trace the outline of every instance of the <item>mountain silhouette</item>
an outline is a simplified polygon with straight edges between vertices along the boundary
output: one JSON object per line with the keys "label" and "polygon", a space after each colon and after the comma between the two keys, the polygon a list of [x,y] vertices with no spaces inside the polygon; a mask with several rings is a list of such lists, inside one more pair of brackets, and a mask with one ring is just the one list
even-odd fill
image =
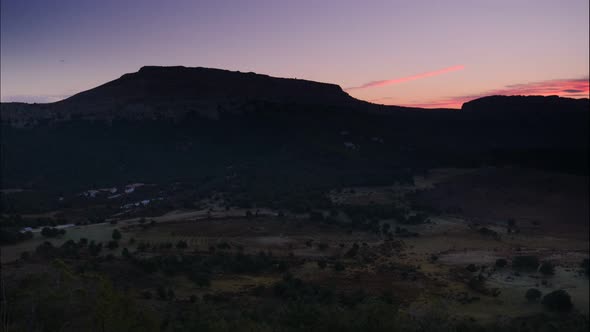
{"label": "mountain silhouette", "polygon": [[2,126],[1,136],[3,185],[12,187],[35,186],[80,188],[100,183],[106,186],[123,182],[209,181],[220,187],[240,169],[240,188],[248,191],[264,181],[267,195],[277,188],[276,184],[291,180],[291,184],[282,188],[287,191],[304,186],[312,188],[373,183],[391,183],[392,179],[407,181],[409,173],[437,167],[475,167],[485,165],[513,165],[588,174],[589,99],[531,96],[490,96],[466,102],[461,110],[440,109],[436,110],[377,105],[355,99],[346,93],[337,85],[216,69],[150,66],[61,101],[45,104],[5,103],[1,104]]}

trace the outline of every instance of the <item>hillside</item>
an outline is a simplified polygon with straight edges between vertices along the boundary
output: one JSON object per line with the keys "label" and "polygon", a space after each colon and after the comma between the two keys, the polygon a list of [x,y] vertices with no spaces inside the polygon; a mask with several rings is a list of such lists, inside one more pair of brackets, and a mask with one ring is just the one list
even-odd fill
{"label": "hillside", "polygon": [[588,101],[553,97],[487,97],[466,103],[462,110],[431,110],[375,105],[354,99],[336,85],[214,69],[175,67],[144,67],[138,71],[56,103],[42,104],[6,103],[1,105],[2,125],[2,160],[3,188],[47,186],[53,188],[85,187],[90,184],[110,184],[131,181],[213,181],[212,188],[219,187],[227,176],[239,175],[241,187],[251,188],[252,181],[263,187],[276,189],[276,181],[293,181],[282,188],[288,192],[293,185],[317,188],[366,182],[381,183],[404,181],[410,174],[434,167],[468,167],[484,165],[514,165],[587,174],[589,120]]}

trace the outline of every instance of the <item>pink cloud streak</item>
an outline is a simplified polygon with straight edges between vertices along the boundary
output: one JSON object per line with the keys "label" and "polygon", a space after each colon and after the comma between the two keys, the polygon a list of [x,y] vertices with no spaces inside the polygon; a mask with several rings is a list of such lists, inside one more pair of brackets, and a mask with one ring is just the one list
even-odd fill
{"label": "pink cloud streak", "polygon": [[454,71],[461,70],[465,68],[463,65],[454,66],[438,70],[401,78],[386,80],[368,82],[360,86],[347,88],[344,90],[348,91],[368,88],[385,86],[388,85],[397,84],[418,79],[430,77],[435,76]]}
{"label": "pink cloud streak", "polygon": [[556,95],[564,97],[577,98],[590,98],[590,82],[588,78],[582,78],[580,79],[561,79],[508,85],[501,89],[492,90],[477,94],[457,96],[424,102],[418,103],[393,103],[394,98],[390,97],[379,98],[370,101],[372,102],[388,104],[393,104],[401,106],[431,108],[460,108],[464,102],[491,95],[538,95],[545,96]]}

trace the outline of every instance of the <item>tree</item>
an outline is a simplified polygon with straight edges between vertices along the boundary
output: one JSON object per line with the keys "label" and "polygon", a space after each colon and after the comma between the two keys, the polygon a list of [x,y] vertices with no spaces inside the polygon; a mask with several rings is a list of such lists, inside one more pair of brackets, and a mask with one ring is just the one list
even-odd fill
{"label": "tree", "polygon": [[502,268],[506,266],[508,262],[507,261],[506,259],[500,258],[496,260],[495,266],[499,268]]}
{"label": "tree", "polygon": [[535,256],[518,256],[513,259],[512,266],[517,269],[521,269],[536,270],[539,265],[539,259]]}
{"label": "tree", "polygon": [[564,290],[557,290],[548,294],[543,297],[542,303],[548,310],[552,311],[563,312],[567,312],[571,310],[573,306],[570,295]]}
{"label": "tree", "polygon": [[327,265],[327,264],[325,260],[319,260],[321,261],[317,261],[317,264],[320,269],[324,269]]}
{"label": "tree", "polygon": [[20,256],[21,260],[26,261],[30,258],[30,253],[27,251],[23,252],[22,252]]}
{"label": "tree", "polygon": [[187,242],[182,240],[181,240],[177,242],[176,247],[176,248],[181,249],[186,249],[188,246]]}
{"label": "tree", "polygon": [[545,263],[542,263],[539,269],[540,272],[545,275],[553,275],[555,271],[555,269],[552,263],[548,262],[543,262]]}
{"label": "tree", "polygon": [[341,271],[345,270],[345,266],[340,262],[336,262],[333,267],[335,271]]}
{"label": "tree", "polygon": [[584,271],[585,275],[588,276],[590,271],[590,260],[586,258],[587,259],[584,259],[580,265],[580,266]]}
{"label": "tree", "polygon": [[118,229],[114,229],[112,233],[112,239],[116,241],[120,240],[122,236],[119,230]]}
{"label": "tree", "polygon": [[359,245],[356,243],[354,243],[352,247],[347,252],[345,255],[348,257],[355,257],[357,254],[359,249]]}
{"label": "tree", "polygon": [[158,296],[161,300],[165,300],[167,296],[165,287],[161,285],[159,285],[156,290],[156,292]]}
{"label": "tree", "polygon": [[541,297],[542,296],[542,292],[539,290],[535,288],[529,288],[525,294],[526,299],[530,302],[534,302],[538,301]]}
{"label": "tree", "polygon": [[311,211],[309,215],[309,220],[315,222],[322,222],[324,219],[324,217],[322,213],[318,211]]}
{"label": "tree", "polygon": [[51,238],[56,237],[60,235],[64,235],[66,233],[65,229],[61,229],[46,227],[44,227],[41,232],[41,235],[45,237],[49,237]]}

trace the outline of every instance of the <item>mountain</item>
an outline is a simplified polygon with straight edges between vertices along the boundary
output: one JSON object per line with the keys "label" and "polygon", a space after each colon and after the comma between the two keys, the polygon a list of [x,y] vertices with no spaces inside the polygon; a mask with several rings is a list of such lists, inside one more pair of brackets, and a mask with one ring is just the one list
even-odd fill
{"label": "mountain", "polygon": [[18,125],[33,124],[39,121],[60,121],[74,118],[103,119],[110,120],[117,117],[134,118],[180,117],[187,113],[194,113],[216,119],[221,112],[241,112],[252,104],[259,103],[306,106],[310,105],[326,107],[353,108],[367,107],[368,103],[352,98],[337,85],[297,79],[278,78],[265,75],[207,68],[190,68],[179,66],[168,67],[144,66],[138,72],[125,74],[119,78],[92,89],[77,94],[59,102],[44,104],[2,103],[2,120]]}
{"label": "mountain", "polygon": [[214,69],[175,67],[144,67],[138,71],[56,103],[44,104],[2,103],[1,107],[2,123],[2,187],[7,188],[50,188],[62,190],[112,185],[129,182],[162,183],[180,182],[199,183],[198,187],[222,191],[233,190],[270,198],[281,194],[354,185],[383,184],[408,181],[411,174],[438,167],[475,167],[485,165],[515,165],[583,174],[588,174],[589,101],[554,97],[488,96],[466,103],[461,110],[432,110],[376,105],[354,99],[336,85]]}
{"label": "mountain", "polygon": [[588,98],[577,99],[567,98],[556,96],[505,96],[498,95],[494,96],[489,96],[480,98],[464,103],[462,107],[462,111],[493,112],[507,114],[525,112],[529,113],[534,112],[538,113],[543,112],[588,112],[590,104]]}

